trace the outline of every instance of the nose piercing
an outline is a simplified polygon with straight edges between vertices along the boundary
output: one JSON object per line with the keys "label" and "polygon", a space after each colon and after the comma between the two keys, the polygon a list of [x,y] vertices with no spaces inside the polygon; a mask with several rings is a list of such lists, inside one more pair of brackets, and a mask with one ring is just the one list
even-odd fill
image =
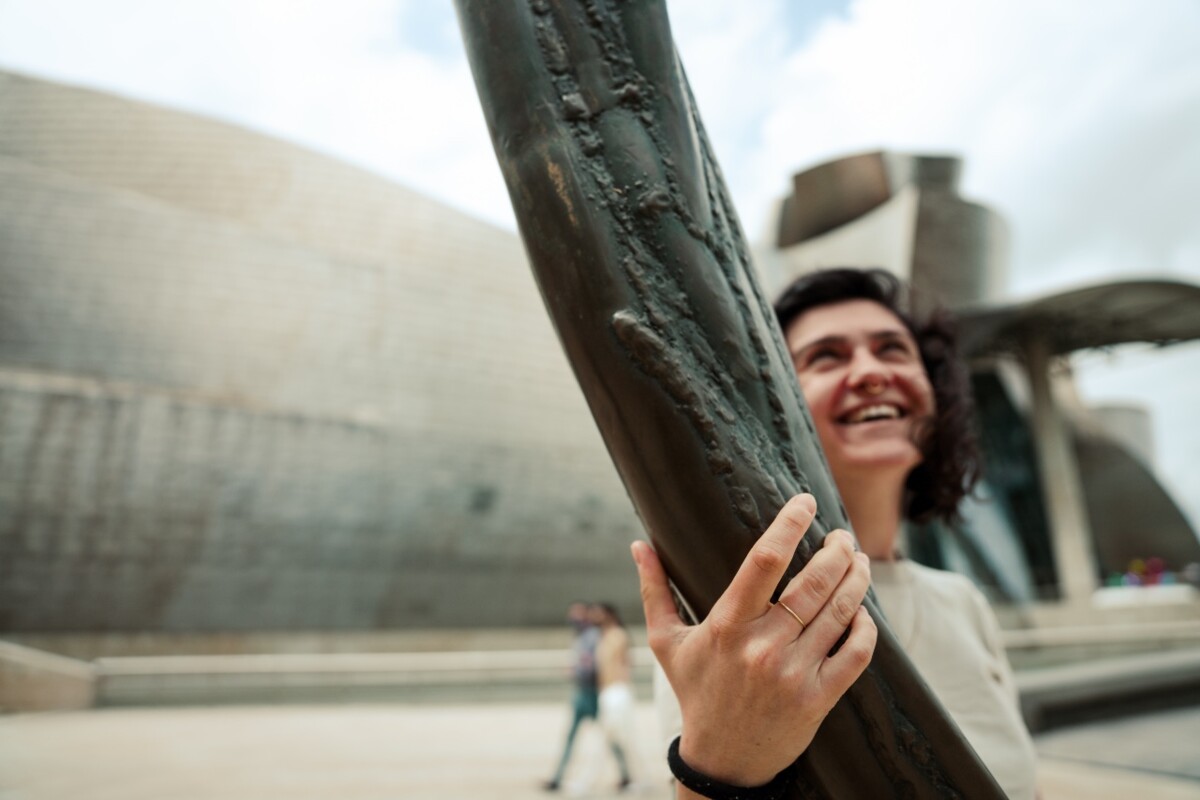
{"label": "nose piercing", "polygon": [[866,394],[873,396],[876,396],[882,394],[884,390],[884,385],[880,382],[872,382],[868,383],[864,383],[863,388]]}

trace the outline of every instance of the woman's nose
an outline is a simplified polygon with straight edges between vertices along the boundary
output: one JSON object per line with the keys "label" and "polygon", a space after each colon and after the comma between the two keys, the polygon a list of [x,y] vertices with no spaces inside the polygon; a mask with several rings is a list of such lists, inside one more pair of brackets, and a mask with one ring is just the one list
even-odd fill
{"label": "woman's nose", "polygon": [[856,352],[850,363],[850,368],[847,381],[850,388],[862,391],[869,395],[880,394],[887,385],[890,378],[886,365],[869,352]]}

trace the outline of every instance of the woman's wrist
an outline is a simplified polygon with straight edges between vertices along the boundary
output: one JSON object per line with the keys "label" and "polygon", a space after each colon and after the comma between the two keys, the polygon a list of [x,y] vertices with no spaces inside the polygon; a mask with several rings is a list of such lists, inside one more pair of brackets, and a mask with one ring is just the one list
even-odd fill
{"label": "woman's wrist", "polygon": [[673,775],[682,786],[699,796],[719,800],[777,800],[783,797],[791,783],[791,765],[763,777],[762,773],[741,769],[707,772],[697,756],[691,756],[696,761],[689,761],[683,752],[680,736],[671,742],[668,754],[668,764]]}
{"label": "woman's wrist", "polygon": [[676,738],[674,745],[679,757],[689,766],[702,773],[722,782],[734,785],[751,787],[768,783],[777,773],[769,769],[757,768],[743,756],[731,752],[728,739],[707,744],[697,738],[682,734]]}

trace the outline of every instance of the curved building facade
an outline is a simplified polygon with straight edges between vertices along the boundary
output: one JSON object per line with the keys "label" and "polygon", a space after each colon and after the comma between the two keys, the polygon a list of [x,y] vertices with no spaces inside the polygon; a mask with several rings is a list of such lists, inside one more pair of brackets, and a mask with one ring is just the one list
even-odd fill
{"label": "curved building facade", "polygon": [[359,629],[396,627],[525,625],[558,620],[571,598],[611,598],[632,609],[638,601],[626,543],[641,531],[544,312],[517,236],[352,167],[288,144],[195,116],[7,73],[0,75],[0,352],[0,629],[9,631]]}

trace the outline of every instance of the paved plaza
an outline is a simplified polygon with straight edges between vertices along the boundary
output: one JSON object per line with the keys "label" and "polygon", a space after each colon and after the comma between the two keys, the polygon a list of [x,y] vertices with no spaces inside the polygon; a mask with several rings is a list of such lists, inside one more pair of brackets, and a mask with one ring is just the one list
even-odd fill
{"label": "paved plaza", "polygon": [[[394,800],[398,798],[493,798],[497,800],[531,800],[548,797],[537,786],[553,768],[567,720],[566,700],[560,703],[298,705],[105,709],[81,712],[0,716],[0,800],[330,800]],[[1044,800],[1130,798],[1141,800],[1195,800],[1200,797],[1200,707],[1054,732],[1039,738]],[[595,729],[580,736],[577,766],[570,775],[568,796],[615,797],[616,772]],[[660,739],[649,703],[637,708],[643,776],[635,797],[668,797],[666,765],[654,751]],[[593,765],[594,781],[582,774]]]}

